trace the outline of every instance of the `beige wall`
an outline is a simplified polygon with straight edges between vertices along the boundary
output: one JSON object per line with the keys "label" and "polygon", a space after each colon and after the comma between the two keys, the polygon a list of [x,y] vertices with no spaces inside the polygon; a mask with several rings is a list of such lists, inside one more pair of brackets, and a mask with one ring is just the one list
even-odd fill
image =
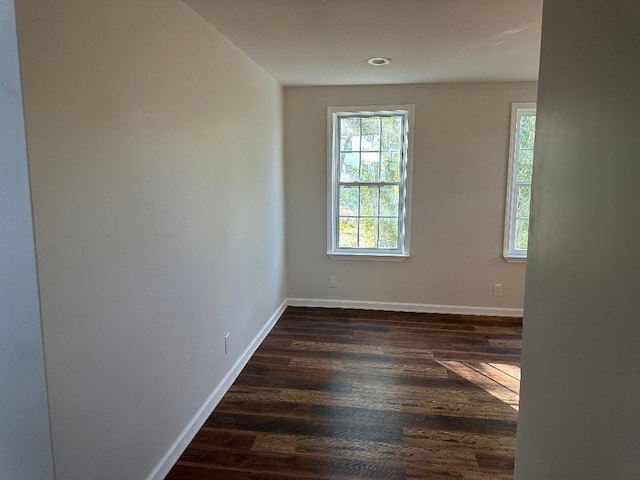
{"label": "beige wall", "polygon": [[[19,30],[46,356],[56,473],[58,479],[144,479],[285,297],[282,138],[282,88],[179,0],[67,0],[59,1],[21,0],[18,4]],[[224,333],[232,332],[232,352],[224,356]]]}
{"label": "beige wall", "polygon": [[[294,298],[394,302],[477,307],[522,308],[525,265],[509,264],[502,259],[502,252],[510,113],[510,103],[518,101],[536,101],[536,83],[497,83],[493,84],[464,84],[343,87],[285,87],[285,130],[288,296]],[[373,104],[415,104],[415,127],[412,190],[411,258],[404,263],[332,260],[326,256],[327,200],[327,106]],[[495,282],[503,284],[504,297],[493,297],[492,286]],[[328,275],[338,275],[339,288],[328,289]]]}
{"label": "beige wall", "polygon": [[527,276],[523,344],[521,406],[518,427],[516,473],[517,480],[634,480],[640,478],[640,366],[638,296],[640,289],[640,258],[634,253],[640,242],[639,210],[640,144],[638,113],[640,109],[640,28],[640,2],[628,0],[545,0],[544,9],[535,169],[533,181],[532,235]]}

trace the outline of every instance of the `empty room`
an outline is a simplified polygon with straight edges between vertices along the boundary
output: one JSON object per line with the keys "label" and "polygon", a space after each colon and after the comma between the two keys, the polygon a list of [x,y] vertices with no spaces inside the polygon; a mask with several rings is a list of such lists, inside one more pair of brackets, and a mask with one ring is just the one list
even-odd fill
{"label": "empty room", "polygon": [[0,420],[0,478],[4,480],[258,480],[310,479],[631,480],[640,476],[639,323],[634,300],[640,290],[639,262],[631,249],[638,244],[640,66],[640,4],[630,0],[325,0],[0,0]]}

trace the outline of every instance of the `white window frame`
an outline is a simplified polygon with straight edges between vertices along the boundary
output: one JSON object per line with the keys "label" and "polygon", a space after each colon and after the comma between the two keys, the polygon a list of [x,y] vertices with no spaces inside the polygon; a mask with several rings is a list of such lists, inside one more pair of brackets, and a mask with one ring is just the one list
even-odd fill
{"label": "white window frame", "polygon": [[517,198],[516,191],[518,186],[531,184],[531,182],[521,182],[517,181],[519,152],[518,149],[518,142],[520,130],[520,118],[523,116],[536,115],[536,102],[519,102],[517,103],[512,103],[511,116],[510,141],[508,167],[507,192],[506,199],[505,218],[504,241],[503,256],[506,261],[511,262],[522,263],[526,262],[527,256],[527,250],[519,249],[515,247],[515,237]]}
{"label": "white window frame", "polygon": [[[404,261],[410,256],[410,236],[411,176],[413,151],[412,147],[413,139],[414,105],[381,105],[372,106],[329,107],[327,116],[328,126],[328,176],[327,255],[333,259]],[[340,140],[337,134],[337,122],[339,118],[351,116],[382,116],[385,115],[404,115],[404,125],[403,152],[401,162],[400,179],[398,249],[390,249],[338,248],[338,200],[339,158]]]}

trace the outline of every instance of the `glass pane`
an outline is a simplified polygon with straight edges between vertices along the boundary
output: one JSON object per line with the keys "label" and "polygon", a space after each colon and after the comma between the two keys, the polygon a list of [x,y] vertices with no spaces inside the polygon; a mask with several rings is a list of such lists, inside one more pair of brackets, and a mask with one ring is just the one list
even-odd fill
{"label": "glass pane", "polygon": [[380,181],[385,182],[400,182],[400,151],[395,151],[393,152],[384,152],[381,154],[381,158]]}
{"label": "glass pane", "polygon": [[520,117],[519,130],[519,139],[518,144],[520,149],[533,149],[534,145],[536,116],[534,115],[523,115]]}
{"label": "glass pane", "polygon": [[529,218],[523,218],[521,219],[516,219],[515,248],[525,250],[528,248],[528,240]]}
{"label": "glass pane", "polygon": [[361,155],[360,180],[362,182],[377,182],[379,177],[379,171],[380,153],[376,152],[363,152]]}
{"label": "glass pane", "polygon": [[533,158],[533,150],[528,149],[518,151],[517,176],[517,181],[522,182],[531,182],[532,178]]}
{"label": "glass pane", "polygon": [[378,218],[361,218],[359,223],[360,227],[359,234],[359,247],[364,248],[377,248],[377,226]]}
{"label": "glass pane", "polygon": [[359,175],[360,153],[340,153],[340,182],[354,182],[358,181]]}
{"label": "glass pane", "polygon": [[379,248],[398,248],[398,223],[397,219],[387,218],[379,218]]}
{"label": "glass pane", "polygon": [[339,189],[339,216],[358,216],[359,187],[351,187],[341,186]]}
{"label": "glass pane", "polygon": [[381,117],[370,117],[368,118],[362,118],[362,135],[375,136],[379,136],[380,132],[381,124]]}
{"label": "glass pane", "polygon": [[399,186],[381,186],[380,189],[380,216],[389,216],[398,217]]}
{"label": "glass pane", "polygon": [[340,118],[340,147],[341,151],[356,151],[360,150],[360,118]]}
{"label": "glass pane", "polygon": [[339,217],[338,247],[343,248],[357,247],[357,241],[358,237],[357,233],[358,227],[357,218],[347,218]]}
{"label": "glass pane", "polygon": [[380,150],[380,126],[381,122],[379,117],[375,117],[371,118],[362,118],[362,140],[361,144],[362,150]]}
{"label": "glass pane", "polygon": [[516,218],[528,218],[530,214],[530,206],[531,186],[520,186],[517,188],[516,211]]}
{"label": "glass pane", "polygon": [[378,216],[378,193],[379,187],[368,187],[364,186],[360,188],[360,216]]}
{"label": "glass pane", "polygon": [[382,117],[382,135],[381,144],[382,150],[402,150],[402,125],[403,127],[402,117],[397,116],[395,117]]}

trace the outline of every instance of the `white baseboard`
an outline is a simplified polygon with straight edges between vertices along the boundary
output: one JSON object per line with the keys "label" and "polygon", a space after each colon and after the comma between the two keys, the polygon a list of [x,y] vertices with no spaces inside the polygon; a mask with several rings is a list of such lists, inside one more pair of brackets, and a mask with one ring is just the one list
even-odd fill
{"label": "white baseboard", "polygon": [[277,309],[226,375],[219,383],[190,421],[181,432],[176,440],[145,480],[163,480],[207,419],[228,390],[256,350],[274,326],[284,311],[287,305],[286,299]]}
{"label": "white baseboard", "polygon": [[316,299],[290,298],[286,301],[288,306],[303,307],[344,308],[397,311],[404,312],[433,313],[450,314],[492,316],[509,317],[523,317],[523,309],[509,308],[480,307],[464,306],[440,305],[407,303],[360,301],[325,299]]}

